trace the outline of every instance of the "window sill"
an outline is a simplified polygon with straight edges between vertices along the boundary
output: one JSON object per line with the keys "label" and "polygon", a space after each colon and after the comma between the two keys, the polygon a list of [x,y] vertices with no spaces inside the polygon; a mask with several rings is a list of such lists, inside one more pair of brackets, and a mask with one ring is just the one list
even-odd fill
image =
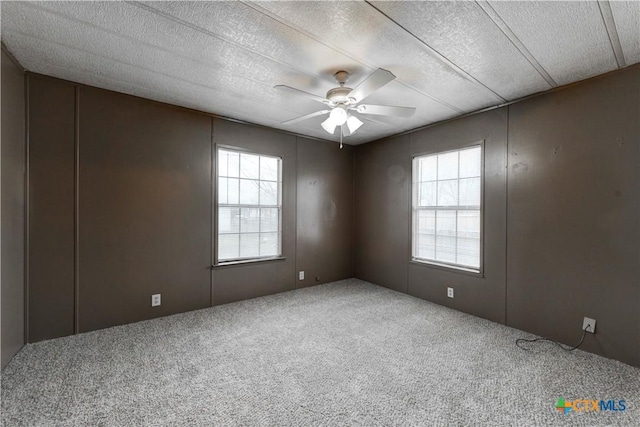
{"label": "window sill", "polygon": [[271,257],[273,258],[250,259],[224,262],[212,265],[212,270],[224,268],[231,267],[245,266],[250,264],[265,263],[270,262],[285,261],[287,257]]}
{"label": "window sill", "polygon": [[462,274],[479,278],[485,278],[483,270],[479,271],[473,270],[460,267],[449,266],[444,264],[439,264],[427,261],[415,259],[410,260],[410,264],[446,271],[448,272]]}

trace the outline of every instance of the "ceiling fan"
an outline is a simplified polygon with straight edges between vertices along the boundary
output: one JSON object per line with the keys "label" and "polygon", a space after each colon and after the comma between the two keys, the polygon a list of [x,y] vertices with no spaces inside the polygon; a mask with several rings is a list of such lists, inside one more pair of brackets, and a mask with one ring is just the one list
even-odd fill
{"label": "ceiling fan", "polygon": [[329,114],[329,116],[321,125],[327,133],[334,134],[336,127],[340,127],[341,131],[340,136],[349,136],[354,134],[364,123],[352,113],[401,117],[407,118],[413,115],[416,109],[411,107],[386,106],[382,105],[360,104],[367,97],[396,78],[390,71],[379,68],[370,75],[354,89],[344,86],[350,73],[341,70],[334,74],[339,86],[328,91],[325,98],[285,85],[278,85],[274,87],[291,94],[308,98],[326,105],[329,108],[295,118],[281,123],[285,125],[292,124],[318,116]]}

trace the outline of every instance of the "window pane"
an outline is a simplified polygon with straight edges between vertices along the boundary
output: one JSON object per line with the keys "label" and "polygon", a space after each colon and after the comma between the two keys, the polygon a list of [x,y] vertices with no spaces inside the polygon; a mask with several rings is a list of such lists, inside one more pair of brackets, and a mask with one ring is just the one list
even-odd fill
{"label": "window pane", "polygon": [[218,177],[218,203],[221,204],[227,204],[228,202],[227,189],[228,191],[228,178],[224,178],[220,177],[219,179]]}
{"label": "window pane", "polygon": [[418,183],[420,190],[420,195],[419,206],[436,206],[437,199],[436,198],[437,194],[436,192],[437,186],[437,182],[432,182]]}
{"label": "window pane", "polygon": [[230,154],[226,151],[220,150],[218,152],[218,176],[228,176],[228,154]]}
{"label": "window pane", "polygon": [[278,184],[275,182],[269,182],[262,181],[260,184],[260,205],[269,205],[273,206],[278,204]]}
{"label": "window pane", "polygon": [[228,185],[227,194],[228,200],[228,204],[239,204],[239,179],[235,178],[227,178]]}
{"label": "window pane", "polygon": [[279,241],[279,237],[278,233],[260,233],[260,256],[275,256],[279,255],[278,245]]}
{"label": "window pane", "polygon": [[237,259],[239,256],[239,234],[223,234],[219,235],[218,242],[218,259],[221,260]]}
{"label": "window pane", "polygon": [[279,225],[279,209],[275,208],[261,208],[261,221],[260,228],[262,232],[277,232]]}
{"label": "window pane", "polygon": [[218,233],[239,233],[239,208],[220,207],[218,211]]}
{"label": "window pane", "polygon": [[480,239],[461,238],[457,238],[457,264],[475,268],[478,268],[480,264]]}
{"label": "window pane", "polygon": [[437,261],[449,263],[456,263],[456,237],[440,236],[436,236],[436,254],[435,258]]}
{"label": "window pane", "polygon": [[260,179],[263,180],[274,181],[278,181],[278,159],[270,157],[260,157]]}
{"label": "window pane", "polygon": [[252,233],[250,234],[240,234],[240,257],[244,258],[247,257],[259,257],[259,233]]}
{"label": "window pane", "polygon": [[241,208],[240,231],[242,233],[255,232],[259,232],[260,222],[260,209],[254,208]]}
{"label": "window pane", "polygon": [[423,182],[426,181],[435,181],[437,178],[437,156],[427,156],[419,159],[419,164],[420,172],[419,181]]}
{"label": "window pane", "polygon": [[464,150],[460,152],[460,178],[473,177],[481,177],[481,147],[475,147],[470,149]]}
{"label": "window pane", "polygon": [[228,167],[227,172],[229,177],[239,177],[239,153],[232,152],[228,152]]}
{"label": "window pane", "polygon": [[217,206],[216,219],[218,223],[218,250],[217,257],[218,261],[229,261],[241,258],[246,259],[277,256],[281,253],[280,206],[282,198],[281,191],[281,159],[273,157],[247,153],[241,153],[230,150],[218,150],[217,179]]}
{"label": "window pane", "polygon": [[479,240],[480,236],[480,211],[458,211],[457,222],[457,231],[458,237],[474,238]]}
{"label": "window pane", "polygon": [[244,154],[240,154],[240,177],[243,178],[255,179],[259,179],[259,156],[255,155],[247,154],[242,153]]}
{"label": "window pane", "polygon": [[458,180],[450,180],[446,181],[437,181],[438,186],[437,203],[438,206],[454,206],[458,205]]}
{"label": "window pane", "polygon": [[435,226],[436,212],[432,210],[418,210],[418,233],[435,234],[436,230],[435,231]]}
{"label": "window pane", "polygon": [[259,181],[255,180],[251,180],[242,179],[240,182],[240,204],[254,205],[258,205],[259,201],[259,187],[260,189]]}
{"label": "window pane", "polygon": [[413,239],[413,255],[418,259],[432,261],[457,267],[481,269],[481,227],[482,217],[481,213],[482,171],[482,147],[478,146],[457,151],[414,158],[413,164],[413,199],[414,204]]}
{"label": "window pane", "polygon": [[469,178],[467,179],[459,179],[459,206],[480,206],[481,192],[481,178]]}
{"label": "window pane", "polygon": [[435,259],[435,235],[429,234],[423,234],[419,233],[417,236],[417,252],[416,257],[423,258],[433,260]]}
{"label": "window pane", "polygon": [[458,152],[454,152],[450,153],[437,155],[438,161],[437,180],[442,180],[458,178]]}
{"label": "window pane", "polygon": [[[456,236],[456,211],[436,211],[436,234],[440,236],[450,236],[452,237]],[[440,243],[438,241],[438,246]]]}

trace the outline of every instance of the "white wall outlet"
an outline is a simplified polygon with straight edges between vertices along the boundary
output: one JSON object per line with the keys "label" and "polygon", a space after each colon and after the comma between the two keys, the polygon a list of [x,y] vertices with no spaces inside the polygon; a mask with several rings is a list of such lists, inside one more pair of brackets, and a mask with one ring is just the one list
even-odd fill
{"label": "white wall outlet", "polygon": [[586,317],[584,317],[582,330],[585,331],[592,333],[595,333],[596,327],[596,321],[597,320]]}
{"label": "white wall outlet", "polygon": [[450,298],[454,298],[454,289],[450,287],[448,287],[447,290],[447,296]]}
{"label": "white wall outlet", "polygon": [[160,306],[161,304],[161,294],[153,294],[151,298],[151,306],[153,307]]}
{"label": "white wall outlet", "polygon": [[304,280],[305,272],[303,271],[299,271],[299,279],[300,281]]}

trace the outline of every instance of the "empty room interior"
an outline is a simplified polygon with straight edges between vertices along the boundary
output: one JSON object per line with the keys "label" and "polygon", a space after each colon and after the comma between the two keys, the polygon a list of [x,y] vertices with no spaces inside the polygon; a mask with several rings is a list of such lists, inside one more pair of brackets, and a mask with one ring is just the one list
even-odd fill
{"label": "empty room interior", "polygon": [[431,1],[1,2],[1,422],[5,426],[226,426],[637,425],[640,418],[640,2],[636,1]]}

